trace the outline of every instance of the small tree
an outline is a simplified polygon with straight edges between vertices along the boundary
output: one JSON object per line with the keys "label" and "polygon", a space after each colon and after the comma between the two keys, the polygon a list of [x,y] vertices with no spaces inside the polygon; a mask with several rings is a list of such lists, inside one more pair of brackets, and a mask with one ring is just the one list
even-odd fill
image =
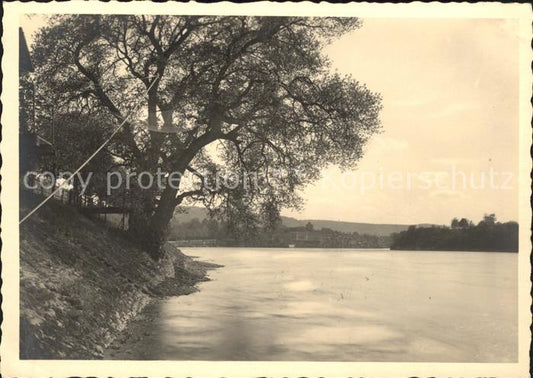
{"label": "small tree", "polygon": [[485,214],[482,221],[481,221],[479,225],[484,226],[494,226],[496,223],[496,218],[495,214],[491,213],[493,214]]}
{"label": "small tree", "polygon": [[461,218],[461,219],[458,224],[458,225],[461,229],[465,229],[471,227],[473,225],[472,222],[465,218]]}

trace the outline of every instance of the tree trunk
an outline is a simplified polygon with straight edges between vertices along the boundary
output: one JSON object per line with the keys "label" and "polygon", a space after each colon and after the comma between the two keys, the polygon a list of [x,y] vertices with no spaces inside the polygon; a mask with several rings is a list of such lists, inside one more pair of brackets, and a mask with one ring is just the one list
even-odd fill
{"label": "tree trunk", "polygon": [[148,251],[153,258],[157,260],[163,255],[163,246],[168,233],[168,226],[174,214],[174,211],[178,203],[176,199],[177,189],[168,187],[164,189],[158,205],[150,220],[148,230],[150,234],[149,239],[151,244],[148,247]]}
{"label": "tree trunk", "polygon": [[133,239],[137,241],[142,249],[149,251],[150,239],[150,235],[148,232],[148,225],[153,209],[153,201],[151,195],[142,190],[132,190],[129,200],[130,205],[129,226],[128,231],[131,235]]}
{"label": "tree trunk", "polygon": [[[173,187],[167,186],[162,193],[157,207],[151,216],[145,232],[146,236],[147,250],[152,257],[157,261],[163,254],[163,245],[167,236],[168,226],[173,216],[176,206],[181,202],[177,198],[181,182],[174,182]],[[216,139],[216,134],[205,134],[193,141],[189,147],[176,161],[174,172],[178,172],[182,176],[198,151]],[[220,124],[221,120],[217,119],[216,123]],[[215,128],[218,126],[213,124],[212,127]]]}
{"label": "tree trunk", "polygon": [[[173,216],[175,208],[182,201],[178,201],[177,197],[179,190],[180,182],[174,182],[173,188],[168,185],[163,190],[157,205],[154,210],[154,198],[155,192],[151,190],[141,190],[141,195],[142,199],[140,203],[144,205],[142,211],[136,211],[132,212],[132,221],[130,224],[130,229],[135,237],[139,239],[142,245],[147,251],[153,259],[157,260],[163,256],[163,247],[167,233],[169,224]],[[217,134],[206,133],[191,143],[188,149],[175,160],[174,171],[183,175],[189,164],[200,149],[216,139]],[[148,156],[148,161],[147,165],[153,168],[157,166],[159,148],[162,141],[160,134],[156,132],[151,135],[151,146]],[[217,119],[216,123],[220,124],[221,120]],[[218,126],[213,124],[212,129]]]}
{"label": "tree trunk", "polygon": [[132,236],[137,240],[142,248],[147,251],[154,260],[158,260],[164,255],[163,248],[168,229],[168,226],[173,215],[178,202],[176,198],[178,190],[171,187],[167,186],[162,192],[156,208],[154,210],[154,191],[147,189],[140,189],[139,191],[131,201],[133,205],[130,214],[130,219],[129,230]]}

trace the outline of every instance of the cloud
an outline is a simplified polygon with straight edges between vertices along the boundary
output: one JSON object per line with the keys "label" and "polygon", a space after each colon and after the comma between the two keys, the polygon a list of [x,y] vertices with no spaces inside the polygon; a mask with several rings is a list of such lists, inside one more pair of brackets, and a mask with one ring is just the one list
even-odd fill
{"label": "cloud", "polygon": [[429,118],[439,118],[456,115],[457,113],[461,113],[472,109],[476,106],[472,103],[459,102],[461,103],[449,103],[445,106],[443,106],[434,111],[427,114],[426,116]]}
{"label": "cloud", "polygon": [[465,166],[473,163],[476,162],[476,159],[466,158],[452,158],[440,157],[442,158],[437,158],[431,159],[431,162],[436,164],[443,165],[449,167],[454,166],[456,167]]}
{"label": "cloud", "polygon": [[466,194],[462,191],[456,190],[434,190],[428,195],[432,198],[445,199],[456,199],[465,198]]}
{"label": "cloud", "polygon": [[408,142],[405,140],[382,135],[378,135],[372,139],[368,148],[372,153],[381,155],[386,154],[397,153],[406,150],[409,146]]}

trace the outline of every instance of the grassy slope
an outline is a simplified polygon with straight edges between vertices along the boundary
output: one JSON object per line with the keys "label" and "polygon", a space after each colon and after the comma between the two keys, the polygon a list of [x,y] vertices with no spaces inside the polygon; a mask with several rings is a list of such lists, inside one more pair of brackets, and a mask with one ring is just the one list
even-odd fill
{"label": "grassy slope", "polygon": [[[21,358],[98,358],[102,356],[103,350],[126,325],[154,296],[191,293],[194,283],[205,276],[205,269],[198,269],[194,262],[169,245],[165,247],[168,255],[157,263],[152,260],[122,233],[108,229],[101,224],[81,215],[73,209],[57,203],[49,203],[22,224],[20,232],[20,274]],[[21,211],[25,213],[40,199],[29,197],[21,197]]]}

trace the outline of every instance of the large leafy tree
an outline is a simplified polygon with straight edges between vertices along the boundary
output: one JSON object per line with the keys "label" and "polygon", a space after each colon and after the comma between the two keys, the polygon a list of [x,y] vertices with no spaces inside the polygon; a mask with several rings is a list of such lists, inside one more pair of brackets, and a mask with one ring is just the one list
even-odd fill
{"label": "large leafy tree", "polygon": [[[193,186],[183,184],[137,191],[130,226],[133,233],[140,236],[153,257],[158,258],[165,230],[177,206],[186,199],[203,200],[210,208],[232,203],[232,208],[267,209],[273,215],[282,207],[299,206],[296,190],[317,178],[321,169],[329,163],[351,168],[361,156],[364,144],[379,128],[380,97],[352,78],[333,73],[322,50],[332,39],[359,27],[361,22],[353,18],[250,17],[186,16],[62,15],[52,17],[48,26],[42,29],[34,44],[34,61],[41,93],[52,99],[57,112],[108,113],[110,130],[128,118],[107,151],[129,170],[155,172],[157,168],[195,178]],[[222,168],[241,178],[231,188],[210,185]],[[249,177],[259,178],[251,186]],[[171,129],[172,133],[160,132]]]}

